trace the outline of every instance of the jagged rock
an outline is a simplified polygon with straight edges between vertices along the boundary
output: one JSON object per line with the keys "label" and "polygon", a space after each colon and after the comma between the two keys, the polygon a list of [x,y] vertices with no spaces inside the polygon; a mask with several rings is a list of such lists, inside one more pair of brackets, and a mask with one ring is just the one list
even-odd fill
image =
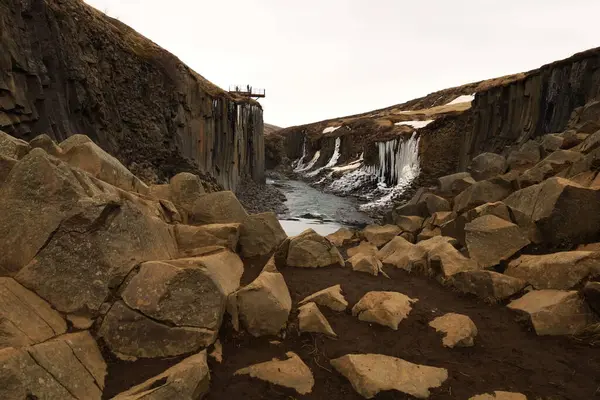
{"label": "jagged rock", "polygon": [[588,282],[585,286],[583,290],[583,294],[588,304],[596,313],[596,314],[600,316],[600,282]]}
{"label": "jagged rock", "polygon": [[441,235],[455,238],[461,245],[466,246],[466,233],[465,228],[466,224],[480,217],[487,215],[494,215],[512,223],[509,209],[504,203],[497,201],[499,202],[487,203],[470,210],[445,223],[441,227]]}
{"label": "jagged rock", "polygon": [[340,228],[339,230],[329,235],[325,236],[331,243],[338,247],[342,247],[352,240],[355,236],[355,232],[347,228]]}
{"label": "jagged rock", "polygon": [[324,267],[332,265],[344,266],[344,261],[337,248],[326,239],[318,234],[312,229],[308,229],[299,235],[290,239],[286,263],[289,266],[295,267],[312,268]]}
{"label": "jagged rock", "polygon": [[218,338],[214,344],[214,347],[212,351],[209,355],[219,363],[222,363],[223,359],[223,348],[220,340]]}
{"label": "jagged rock", "polygon": [[380,274],[386,275],[382,268],[383,266],[381,262],[376,256],[377,255],[359,253],[347,260],[351,265],[353,270],[359,272],[363,272],[368,273],[374,276],[378,276]]}
{"label": "jagged rock", "polygon": [[232,191],[222,191],[198,196],[194,203],[190,217],[191,223],[198,224],[214,224],[237,223],[243,223],[248,216],[245,210]]}
{"label": "jagged rock", "polygon": [[566,169],[584,157],[578,152],[566,150],[558,150],[547,157],[538,163],[533,167],[525,171],[519,178],[519,185],[522,188],[539,183],[548,178],[557,174],[561,171]]}
{"label": "jagged rock", "polygon": [[149,188],[138,178],[134,175],[118,160],[103,150],[86,136],[82,135],[73,135],[60,144],[63,151],[60,158],[72,166],[83,170],[95,177],[116,187],[129,191],[145,194],[149,194]]}
{"label": "jagged rock", "polygon": [[181,327],[192,327],[218,331],[226,308],[228,296],[238,289],[243,271],[243,264],[237,255],[226,250],[218,253],[203,257],[165,261],[146,262],[141,265],[140,270],[129,282],[123,292],[122,297],[127,306],[161,322]]}
{"label": "jagged rock", "polygon": [[371,322],[390,327],[392,329],[397,330],[400,322],[407,317],[412,309],[412,304],[418,301],[418,299],[412,299],[405,295],[397,292],[384,292],[372,291],[365,294],[352,309],[352,315],[362,321]]}
{"label": "jagged rock", "polygon": [[465,225],[466,237],[466,242],[470,257],[476,261],[481,268],[492,267],[509,258],[530,243],[530,242],[517,225],[493,215],[486,215],[476,219]]}
{"label": "jagged rock", "polygon": [[422,217],[416,216],[398,216],[395,221],[396,225],[400,227],[401,231],[404,232],[416,233],[422,228],[424,220]]}
{"label": "jagged rock", "polygon": [[351,248],[347,250],[348,257],[352,257],[358,254],[377,254],[378,250],[377,246],[371,243],[366,241],[362,241],[358,246]]}
{"label": "jagged rock", "polygon": [[542,137],[541,147],[544,151],[548,153],[556,151],[562,148],[565,141],[564,137],[557,134],[547,134]]}
{"label": "jagged rock", "polygon": [[495,272],[482,270],[460,272],[453,275],[450,284],[462,292],[473,294],[487,301],[493,302],[507,299],[524,289],[527,284],[526,281]]}
{"label": "jagged rock", "polygon": [[511,208],[516,215],[519,226],[523,227],[529,222],[534,222],[543,240],[549,243],[560,243],[566,241],[575,242],[582,241],[597,234],[600,223],[600,189],[585,188],[570,181],[560,178],[551,178],[539,184],[517,191],[507,198],[504,203]]}
{"label": "jagged rock", "polygon": [[414,364],[401,359],[379,354],[349,354],[330,361],[332,366],[349,380],[353,387],[359,394],[368,399],[375,397],[380,392],[394,390],[422,399],[428,398],[430,394],[430,389],[439,387],[448,379],[448,373],[446,369]]}
{"label": "jagged rock", "polygon": [[500,391],[496,391],[491,394],[484,394],[473,396],[468,400],[527,400],[526,396],[520,393],[508,392]]}
{"label": "jagged rock", "polygon": [[595,318],[584,301],[579,296],[578,291],[542,290],[535,290],[526,294],[522,297],[510,303],[508,307],[526,314],[530,320],[538,336],[539,335],[573,335],[579,333],[589,324],[595,322]]}
{"label": "jagged rock", "polygon": [[143,261],[174,258],[177,253],[174,238],[169,226],[160,220],[148,215],[131,203],[125,201],[121,204],[113,203],[88,206],[81,212],[63,221],[39,253],[15,276],[16,280],[48,301],[58,310],[67,313],[86,311],[94,313],[109,296],[111,288],[119,285],[134,267]]}
{"label": "jagged rock", "polygon": [[274,260],[272,264],[268,264],[254,281],[231,296],[229,303],[229,311],[232,316],[234,327],[238,330],[240,324],[246,328],[249,333],[256,337],[266,335],[276,335],[285,327],[291,310],[292,303],[289,291],[283,276],[274,268]]}
{"label": "jagged rock", "polygon": [[172,201],[178,208],[183,216],[185,222],[189,221],[189,218],[193,211],[195,201],[202,195],[205,194],[204,188],[198,176],[187,172],[182,172],[172,177],[170,180],[168,193],[169,197],[167,199]]}
{"label": "jagged rock", "polygon": [[416,245],[423,253],[427,255],[423,262],[427,262],[427,270],[433,273],[440,274],[443,278],[448,278],[459,272],[479,269],[476,262],[470,259],[465,257],[454,247],[452,238],[440,236],[433,237],[435,238],[420,242]]}
{"label": "jagged rock", "polygon": [[469,169],[474,180],[479,181],[484,180],[503,174],[507,168],[507,162],[506,158],[498,154],[492,153],[482,153],[472,159]]}
{"label": "jagged rock", "polygon": [[222,246],[236,252],[240,231],[241,224],[215,224],[199,226],[182,225],[178,223],[174,228],[180,256],[185,257],[194,257],[203,253],[206,247],[215,246]]}
{"label": "jagged rock", "polygon": [[321,333],[333,337],[337,337],[330,324],[314,302],[310,302],[303,305],[298,308],[299,312],[298,319],[300,332]]}
{"label": "jagged rock", "polygon": [[541,158],[540,147],[539,143],[533,140],[530,140],[521,146],[518,150],[514,150],[508,155],[507,162],[511,170],[522,170],[526,169],[530,166],[532,166],[539,162]]}
{"label": "jagged rock", "polygon": [[298,303],[300,306],[309,302],[313,302],[319,305],[327,307],[333,310],[338,312],[345,311],[348,306],[348,303],[345,299],[342,293],[341,285],[340,284],[324,289],[313,294],[307,297]]}
{"label": "jagged rock", "polygon": [[476,182],[473,178],[470,173],[466,172],[461,172],[450,175],[444,176],[438,179],[438,183],[439,191],[442,195],[455,196],[469,187]]}
{"label": "jagged rock", "polygon": [[236,371],[234,375],[248,375],[252,377],[278,385],[296,390],[298,393],[303,395],[311,392],[314,385],[314,379],[311,371],[298,355],[289,351],[286,355],[289,359],[283,360],[272,359],[274,360],[253,365]]}
{"label": "jagged rock", "polygon": [[444,337],[442,341],[443,345],[450,348],[459,347],[470,347],[474,346],[474,340],[478,333],[477,327],[474,323],[468,316],[454,313],[448,313],[431,321],[429,325],[437,331],[444,333]]}
{"label": "jagged rock", "polygon": [[121,359],[130,360],[138,358],[157,358],[170,357],[189,353],[211,345],[216,339],[217,332],[210,329],[187,327],[173,327],[157,322],[130,308],[122,301],[117,301],[110,309],[103,321],[98,333],[103,339],[110,350]]}
{"label": "jagged rock", "polygon": [[0,130],[0,155],[19,160],[23,157],[30,151],[30,147],[28,143],[20,139],[15,138]]}
{"label": "jagged rock", "polygon": [[572,251],[543,255],[524,255],[511,262],[505,272],[506,275],[524,280],[531,284],[535,289],[553,289],[566,290],[574,288],[590,275],[595,276],[600,275],[600,253],[581,251]]}
{"label": "jagged rock", "polygon": [[3,367],[0,376],[0,399],[13,400],[30,398],[72,400],[80,399],[101,400],[106,372],[106,365],[94,340],[88,332],[80,332],[61,336],[46,342],[22,349],[8,348],[0,350],[0,363]]}
{"label": "jagged rock", "polygon": [[455,197],[453,210],[456,214],[460,214],[471,209],[486,203],[501,201],[512,193],[512,187],[507,183],[500,180],[496,180],[492,181],[488,180],[484,180],[476,183]]}
{"label": "jagged rock", "polygon": [[275,213],[271,212],[266,213],[250,215],[241,226],[239,243],[242,257],[250,257],[263,256],[271,253],[288,237],[283,229]]}
{"label": "jagged rock", "polygon": [[385,265],[390,265],[410,272],[416,265],[424,267],[423,259],[425,258],[426,252],[421,248],[411,243],[402,237],[399,236],[395,238],[385,246],[377,253],[377,257]]}
{"label": "jagged rock", "polygon": [[24,288],[13,279],[0,277],[0,349],[7,347],[23,347],[43,342],[66,332],[67,327],[66,323],[56,311],[52,309],[50,305],[33,293]]}
{"label": "jagged rock", "polygon": [[369,242],[373,244],[378,247],[381,247],[390,241],[397,236],[402,232],[401,228],[396,225],[386,225],[382,226],[378,225],[368,225],[362,232],[362,236]]}
{"label": "jagged rock", "polygon": [[29,142],[31,149],[36,148],[41,148],[49,154],[56,157],[60,157],[62,150],[54,140],[49,136],[45,134],[37,136]]}
{"label": "jagged rock", "polygon": [[205,396],[209,392],[210,378],[210,372],[207,363],[206,350],[195,355],[190,356],[164,372],[114,397],[113,400],[146,400],[199,399]]}

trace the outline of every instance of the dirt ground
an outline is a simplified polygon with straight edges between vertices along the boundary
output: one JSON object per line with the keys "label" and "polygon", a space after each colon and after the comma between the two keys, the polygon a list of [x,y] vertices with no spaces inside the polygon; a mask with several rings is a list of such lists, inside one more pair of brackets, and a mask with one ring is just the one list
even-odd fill
{"label": "dirt ground", "polygon": [[[403,271],[387,269],[390,279],[354,272],[347,268],[330,267],[318,269],[286,268],[282,270],[291,294],[294,306],[284,338],[254,338],[247,334],[234,332],[229,321],[225,322],[221,332],[224,360],[221,365],[210,358],[211,390],[206,399],[311,399],[348,400],[361,399],[346,379],[331,368],[329,360],[350,353],[379,353],[401,358],[414,363],[446,368],[450,376],[442,387],[432,391],[431,399],[467,399],[474,395],[499,390],[525,393],[530,400],[543,399],[561,399],[580,400],[600,398],[600,349],[581,344],[569,338],[539,337],[503,305],[489,305],[469,296],[461,295],[428,278],[408,274]],[[285,355],[289,351],[296,352],[311,369],[315,379],[313,392],[306,396],[252,378],[232,376],[237,369]],[[367,291],[399,291],[418,300],[408,318],[401,322],[398,331],[360,321],[351,315],[350,309]],[[346,312],[339,313],[320,307],[340,339],[333,339],[320,335],[298,334],[296,304],[305,296],[339,283],[350,305]],[[109,360],[106,398],[159,373],[182,358],[126,363]],[[466,314],[475,322],[479,331],[474,348],[448,349],[442,346],[441,336],[427,325],[432,319],[448,312]],[[249,282],[258,274],[265,259],[247,261],[244,282]],[[379,394],[375,399],[410,399],[414,398],[394,391]],[[276,339],[281,344],[271,344]]]}

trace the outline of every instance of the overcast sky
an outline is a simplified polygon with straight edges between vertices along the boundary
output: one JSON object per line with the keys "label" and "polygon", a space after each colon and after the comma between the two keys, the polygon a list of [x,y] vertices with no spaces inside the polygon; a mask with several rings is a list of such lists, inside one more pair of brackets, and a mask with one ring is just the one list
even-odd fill
{"label": "overcast sky", "polygon": [[267,98],[262,100],[265,122],[285,127],[363,112],[396,104],[448,87],[536,68],[544,64],[600,45],[599,28],[600,0],[301,0],[86,0],[90,4],[127,24],[174,54],[203,76],[225,89],[231,84],[248,84],[267,90]]}

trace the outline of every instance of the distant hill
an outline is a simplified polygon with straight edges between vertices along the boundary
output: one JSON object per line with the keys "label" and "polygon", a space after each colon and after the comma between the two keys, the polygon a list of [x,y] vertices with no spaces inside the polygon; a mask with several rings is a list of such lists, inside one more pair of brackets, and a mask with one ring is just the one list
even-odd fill
{"label": "distant hill", "polygon": [[282,129],[281,127],[266,123],[264,123],[264,134],[267,135],[273,133]]}

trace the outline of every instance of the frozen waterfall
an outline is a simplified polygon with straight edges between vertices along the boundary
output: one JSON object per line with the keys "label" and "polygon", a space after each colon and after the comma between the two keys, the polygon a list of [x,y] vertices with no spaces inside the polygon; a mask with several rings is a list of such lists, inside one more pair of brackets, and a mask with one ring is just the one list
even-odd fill
{"label": "frozen waterfall", "polygon": [[313,177],[318,175],[322,170],[333,167],[336,165],[340,155],[341,137],[337,137],[335,143],[335,147],[334,152],[331,158],[328,163],[324,166],[317,169],[307,174],[308,177]]}
{"label": "frozen waterfall", "polygon": [[307,139],[305,135],[303,142],[303,147],[302,154],[301,158],[300,158],[292,163],[292,169],[293,167],[295,172],[296,171],[303,168],[304,166],[304,161],[307,155],[306,145]]}

